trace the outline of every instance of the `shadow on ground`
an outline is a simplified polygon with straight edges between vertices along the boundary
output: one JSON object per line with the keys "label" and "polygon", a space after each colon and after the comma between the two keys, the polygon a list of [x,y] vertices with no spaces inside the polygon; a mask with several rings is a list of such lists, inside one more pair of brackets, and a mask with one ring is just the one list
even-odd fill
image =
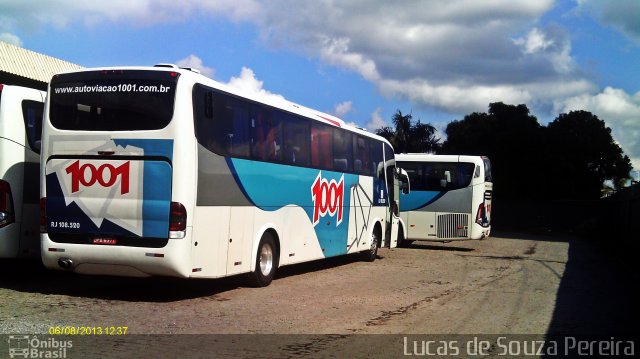
{"label": "shadow on ground", "polygon": [[[405,248],[415,249],[437,251],[441,251],[464,252],[470,252],[475,250],[474,248],[464,247],[459,244],[455,245],[451,242],[446,243],[442,242],[438,242],[414,241]],[[455,243],[461,243],[460,241]]]}
{"label": "shadow on ground", "polygon": [[619,250],[613,242],[587,240],[582,238],[569,237],[568,259],[558,290],[554,313],[547,334],[551,336],[586,336],[590,335],[603,336],[609,340],[611,336],[640,334],[638,323],[640,317],[638,289],[639,282],[638,265],[629,254]]}
{"label": "shadow on ground", "polygon": [[[203,297],[213,296],[234,289],[248,286],[247,275],[240,275],[216,279],[187,279],[162,277],[136,278],[82,275],[45,269],[39,260],[14,260],[0,259],[0,287],[22,292],[63,295],[109,300],[113,300],[153,302],[168,302]],[[361,261],[360,257],[356,255],[349,255],[278,268],[276,280],[272,285],[277,285],[278,279],[284,278],[346,265]],[[377,259],[384,259],[379,254]]]}
{"label": "shadow on ground", "polygon": [[521,232],[493,231],[492,238],[519,238],[525,240],[551,242],[565,242],[569,244],[564,272],[559,274],[560,284],[557,292],[554,311],[547,333],[548,337],[561,336],[589,336],[609,338],[616,335],[631,335],[640,334],[638,322],[640,318],[639,273],[640,267],[634,253],[624,248],[624,244],[612,238],[585,238],[574,235],[543,230],[531,233]]}

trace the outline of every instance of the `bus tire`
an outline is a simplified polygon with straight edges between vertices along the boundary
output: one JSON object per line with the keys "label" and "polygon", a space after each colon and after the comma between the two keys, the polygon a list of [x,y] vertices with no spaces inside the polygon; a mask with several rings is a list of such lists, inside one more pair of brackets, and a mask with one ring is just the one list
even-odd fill
{"label": "bus tire", "polygon": [[265,287],[269,285],[275,277],[275,273],[278,266],[278,260],[279,258],[277,246],[272,234],[269,232],[265,232],[262,236],[258,247],[254,271],[250,273],[249,279],[252,286],[259,287]]}
{"label": "bus tire", "polygon": [[399,228],[397,240],[397,247],[405,248],[410,246],[414,241],[413,240],[409,240],[405,237],[404,233],[404,229],[401,225]]}
{"label": "bus tire", "polygon": [[365,261],[372,262],[376,259],[377,255],[378,248],[380,241],[380,231],[376,228],[375,227],[373,233],[372,231],[371,240],[371,244],[369,249],[360,253]]}
{"label": "bus tire", "polygon": [[408,245],[407,241],[405,240],[404,235],[403,227],[400,225],[399,225],[397,237],[397,247],[407,247]]}

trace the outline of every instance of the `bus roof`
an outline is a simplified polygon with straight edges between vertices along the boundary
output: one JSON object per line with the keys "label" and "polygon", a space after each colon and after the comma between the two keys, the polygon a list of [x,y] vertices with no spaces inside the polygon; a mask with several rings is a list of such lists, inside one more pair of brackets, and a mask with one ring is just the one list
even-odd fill
{"label": "bus roof", "polygon": [[411,162],[465,162],[480,163],[488,157],[483,156],[467,155],[441,155],[422,153],[400,153],[396,155],[396,160],[400,161]]}
{"label": "bus roof", "polygon": [[175,72],[180,74],[182,79],[187,79],[194,84],[200,83],[230,94],[247,99],[309,118],[334,126],[347,129],[352,132],[368,137],[375,138],[390,145],[389,141],[384,138],[359,127],[354,126],[346,123],[341,119],[333,115],[304,106],[290,101],[278,95],[274,95],[270,96],[265,94],[245,91],[217,81],[203,75],[197,69],[189,68],[182,68],[172,64],[160,64],[153,66],[127,66],[105,67],[87,68],[65,72],[54,75],[55,78],[60,75],[88,72],[103,71],[142,70],[147,71],[170,72]]}

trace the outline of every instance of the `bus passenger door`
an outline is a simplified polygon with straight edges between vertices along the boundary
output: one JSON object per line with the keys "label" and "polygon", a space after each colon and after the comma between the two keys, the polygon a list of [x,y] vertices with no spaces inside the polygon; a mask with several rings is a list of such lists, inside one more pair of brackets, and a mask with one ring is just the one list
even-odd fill
{"label": "bus passenger door", "polygon": [[397,242],[400,222],[399,203],[400,194],[399,183],[398,178],[395,171],[395,166],[393,169],[393,175],[391,176],[393,179],[393,187],[392,191],[393,195],[393,198],[390,198],[391,204],[391,223],[392,227],[391,229],[390,248],[394,248],[397,247]]}
{"label": "bus passenger door", "polygon": [[238,207],[231,207],[229,226],[228,246],[227,253],[227,275],[237,274],[251,270],[251,247],[252,243],[254,208],[249,206],[240,206]]}
{"label": "bus passenger door", "polygon": [[388,218],[387,225],[389,225],[391,229],[386,230],[386,236],[384,246],[389,248],[393,248],[397,247],[398,228],[400,223],[399,210],[399,182],[396,173],[395,166],[388,166],[386,172],[386,181],[389,195],[388,202]]}

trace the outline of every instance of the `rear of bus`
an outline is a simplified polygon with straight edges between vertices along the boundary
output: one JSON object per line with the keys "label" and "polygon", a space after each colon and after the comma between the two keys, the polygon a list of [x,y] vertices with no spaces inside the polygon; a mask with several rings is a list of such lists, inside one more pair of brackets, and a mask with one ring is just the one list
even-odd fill
{"label": "rear of bus", "polygon": [[[179,101],[180,77],[189,76],[188,70],[157,68],[107,68],[67,73],[54,76],[50,84],[43,131],[41,174],[40,224],[43,262],[47,268],[76,271],[80,273],[136,276],[159,275],[188,277],[189,235],[185,206],[191,204],[193,196],[179,188],[195,188],[193,161],[174,161],[175,157],[194,158],[193,127],[191,120],[181,124],[177,113],[183,112],[191,119],[190,91],[185,91],[186,101]],[[173,140],[182,137],[184,141]]]}
{"label": "rear of bus", "polygon": [[411,185],[411,193],[401,196],[400,206],[405,238],[408,242],[416,240],[435,241],[451,241],[484,238],[490,235],[490,222],[492,187],[489,158],[477,156],[415,154],[396,154],[397,165],[407,172]]}
{"label": "rear of bus", "polygon": [[12,86],[0,84],[0,258],[31,257],[37,257],[40,252],[40,243],[38,233],[38,186],[39,158],[41,127],[45,93],[35,89],[18,86]]}
{"label": "rear of bus", "polygon": [[473,180],[473,192],[472,209],[476,209],[474,221],[471,228],[470,239],[481,239],[489,236],[491,232],[491,213],[493,186],[491,168],[491,163],[488,157],[483,156],[477,157],[469,157],[469,161],[473,161],[476,167]]}

